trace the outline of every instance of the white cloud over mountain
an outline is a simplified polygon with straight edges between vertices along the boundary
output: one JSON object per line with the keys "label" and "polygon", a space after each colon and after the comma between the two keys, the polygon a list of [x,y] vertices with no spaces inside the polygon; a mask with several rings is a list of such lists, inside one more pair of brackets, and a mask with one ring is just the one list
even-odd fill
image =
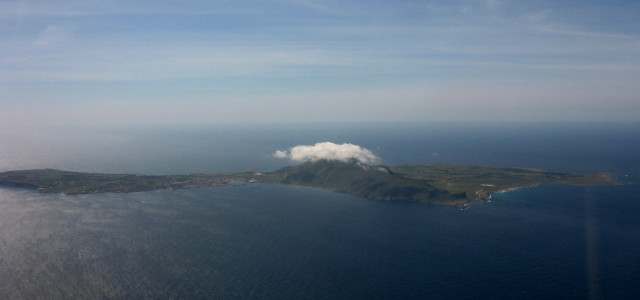
{"label": "white cloud over mountain", "polygon": [[309,161],[314,162],[320,160],[331,160],[347,162],[353,159],[362,164],[368,165],[372,165],[380,163],[381,159],[375,155],[369,150],[360,146],[348,143],[341,144],[337,144],[330,142],[324,142],[313,145],[300,145],[293,147],[288,150],[278,150],[273,155],[278,158],[287,158],[296,162],[305,162]]}

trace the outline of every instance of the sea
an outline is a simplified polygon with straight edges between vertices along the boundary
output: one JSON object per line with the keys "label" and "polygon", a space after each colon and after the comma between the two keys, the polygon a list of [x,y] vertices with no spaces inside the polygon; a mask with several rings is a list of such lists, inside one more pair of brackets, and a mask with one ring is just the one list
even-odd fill
{"label": "sea", "polygon": [[273,156],[274,151],[321,142],[350,143],[370,149],[385,165],[422,164],[465,164],[542,169],[548,171],[584,173],[611,172],[622,186],[572,186],[549,184],[494,194],[489,202],[475,202],[465,210],[429,204],[377,201],[316,188],[261,184],[237,184],[232,186],[165,191],[76,195],[46,194],[20,188],[0,187],[0,299],[640,299],[640,123],[478,123],[418,123],[240,124],[115,126],[26,128],[0,128],[0,171],[42,168],[89,172],[161,174],[218,173],[251,170],[266,173],[294,163]]}

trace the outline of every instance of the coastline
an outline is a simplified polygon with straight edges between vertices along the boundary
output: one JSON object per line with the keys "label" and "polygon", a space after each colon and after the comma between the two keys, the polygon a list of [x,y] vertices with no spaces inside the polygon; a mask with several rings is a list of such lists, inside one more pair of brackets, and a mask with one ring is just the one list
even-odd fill
{"label": "coastline", "polygon": [[101,193],[138,192],[224,186],[255,182],[278,184],[305,185],[318,187],[372,199],[431,203],[451,206],[463,209],[471,202],[480,201],[489,202],[493,193],[502,193],[528,187],[535,187],[542,183],[552,183],[582,185],[605,184],[617,184],[610,175],[598,174],[538,173],[523,169],[511,168],[501,168],[455,165],[422,165],[395,167],[392,174],[364,170],[354,165],[339,163],[330,163],[326,161],[284,168],[270,173],[243,172],[224,174],[152,175],[88,173],[46,169],[8,171],[0,173],[0,185],[30,188],[42,193],[62,193],[68,195]]}
{"label": "coastline", "polygon": [[535,184],[520,186],[518,186],[506,188],[495,191],[491,191],[479,190],[475,192],[477,197],[476,196],[476,201],[483,201],[487,202],[491,199],[493,194],[500,193],[504,193],[520,189],[527,188],[533,188],[539,186],[539,182]]}

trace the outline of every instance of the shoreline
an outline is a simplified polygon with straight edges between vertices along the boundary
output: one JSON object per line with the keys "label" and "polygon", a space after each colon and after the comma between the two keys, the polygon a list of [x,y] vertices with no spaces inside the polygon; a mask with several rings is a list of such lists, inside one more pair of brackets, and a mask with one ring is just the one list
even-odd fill
{"label": "shoreline", "polygon": [[254,182],[295,185],[314,186],[372,199],[431,203],[445,205],[465,209],[467,204],[477,201],[489,202],[494,193],[503,193],[523,188],[535,187],[542,183],[552,183],[581,185],[604,184],[620,184],[601,174],[588,175],[556,173],[533,173],[512,168],[501,169],[488,167],[428,165],[406,166],[394,170],[392,174],[367,171],[349,164],[323,162],[310,165],[306,164],[284,168],[275,172],[265,173],[246,172],[223,174],[148,175],[87,173],[48,169],[19,170],[0,173],[0,185],[34,189],[42,193],[84,194],[105,193],[124,193],[238,185]]}
{"label": "shoreline", "polygon": [[501,189],[497,191],[490,192],[490,191],[481,190],[475,191],[477,197],[477,201],[487,201],[491,199],[493,194],[498,193],[504,193],[508,192],[525,188],[534,188],[540,185],[537,182],[536,184],[521,186],[512,187]]}

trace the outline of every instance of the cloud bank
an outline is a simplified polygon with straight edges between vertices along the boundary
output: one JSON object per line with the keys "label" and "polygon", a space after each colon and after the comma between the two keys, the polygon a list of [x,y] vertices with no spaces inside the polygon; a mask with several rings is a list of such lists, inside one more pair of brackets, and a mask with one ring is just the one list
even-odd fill
{"label": "cloud bank", "polygon": [[327,142],[324,142],[313,145],[301,145],[293,147],[288,150],[278,150],[273,155],[278,158],[287,158],[293,161],[300,162],[305,162],[309,161],[314,162],[320,160],[332,160],[344,162],[347,162],[353,159],[362,164],[369,165],[374,165],[380,163],[381,159],[373,154],[370,150],[350,143],[338,144]]}

